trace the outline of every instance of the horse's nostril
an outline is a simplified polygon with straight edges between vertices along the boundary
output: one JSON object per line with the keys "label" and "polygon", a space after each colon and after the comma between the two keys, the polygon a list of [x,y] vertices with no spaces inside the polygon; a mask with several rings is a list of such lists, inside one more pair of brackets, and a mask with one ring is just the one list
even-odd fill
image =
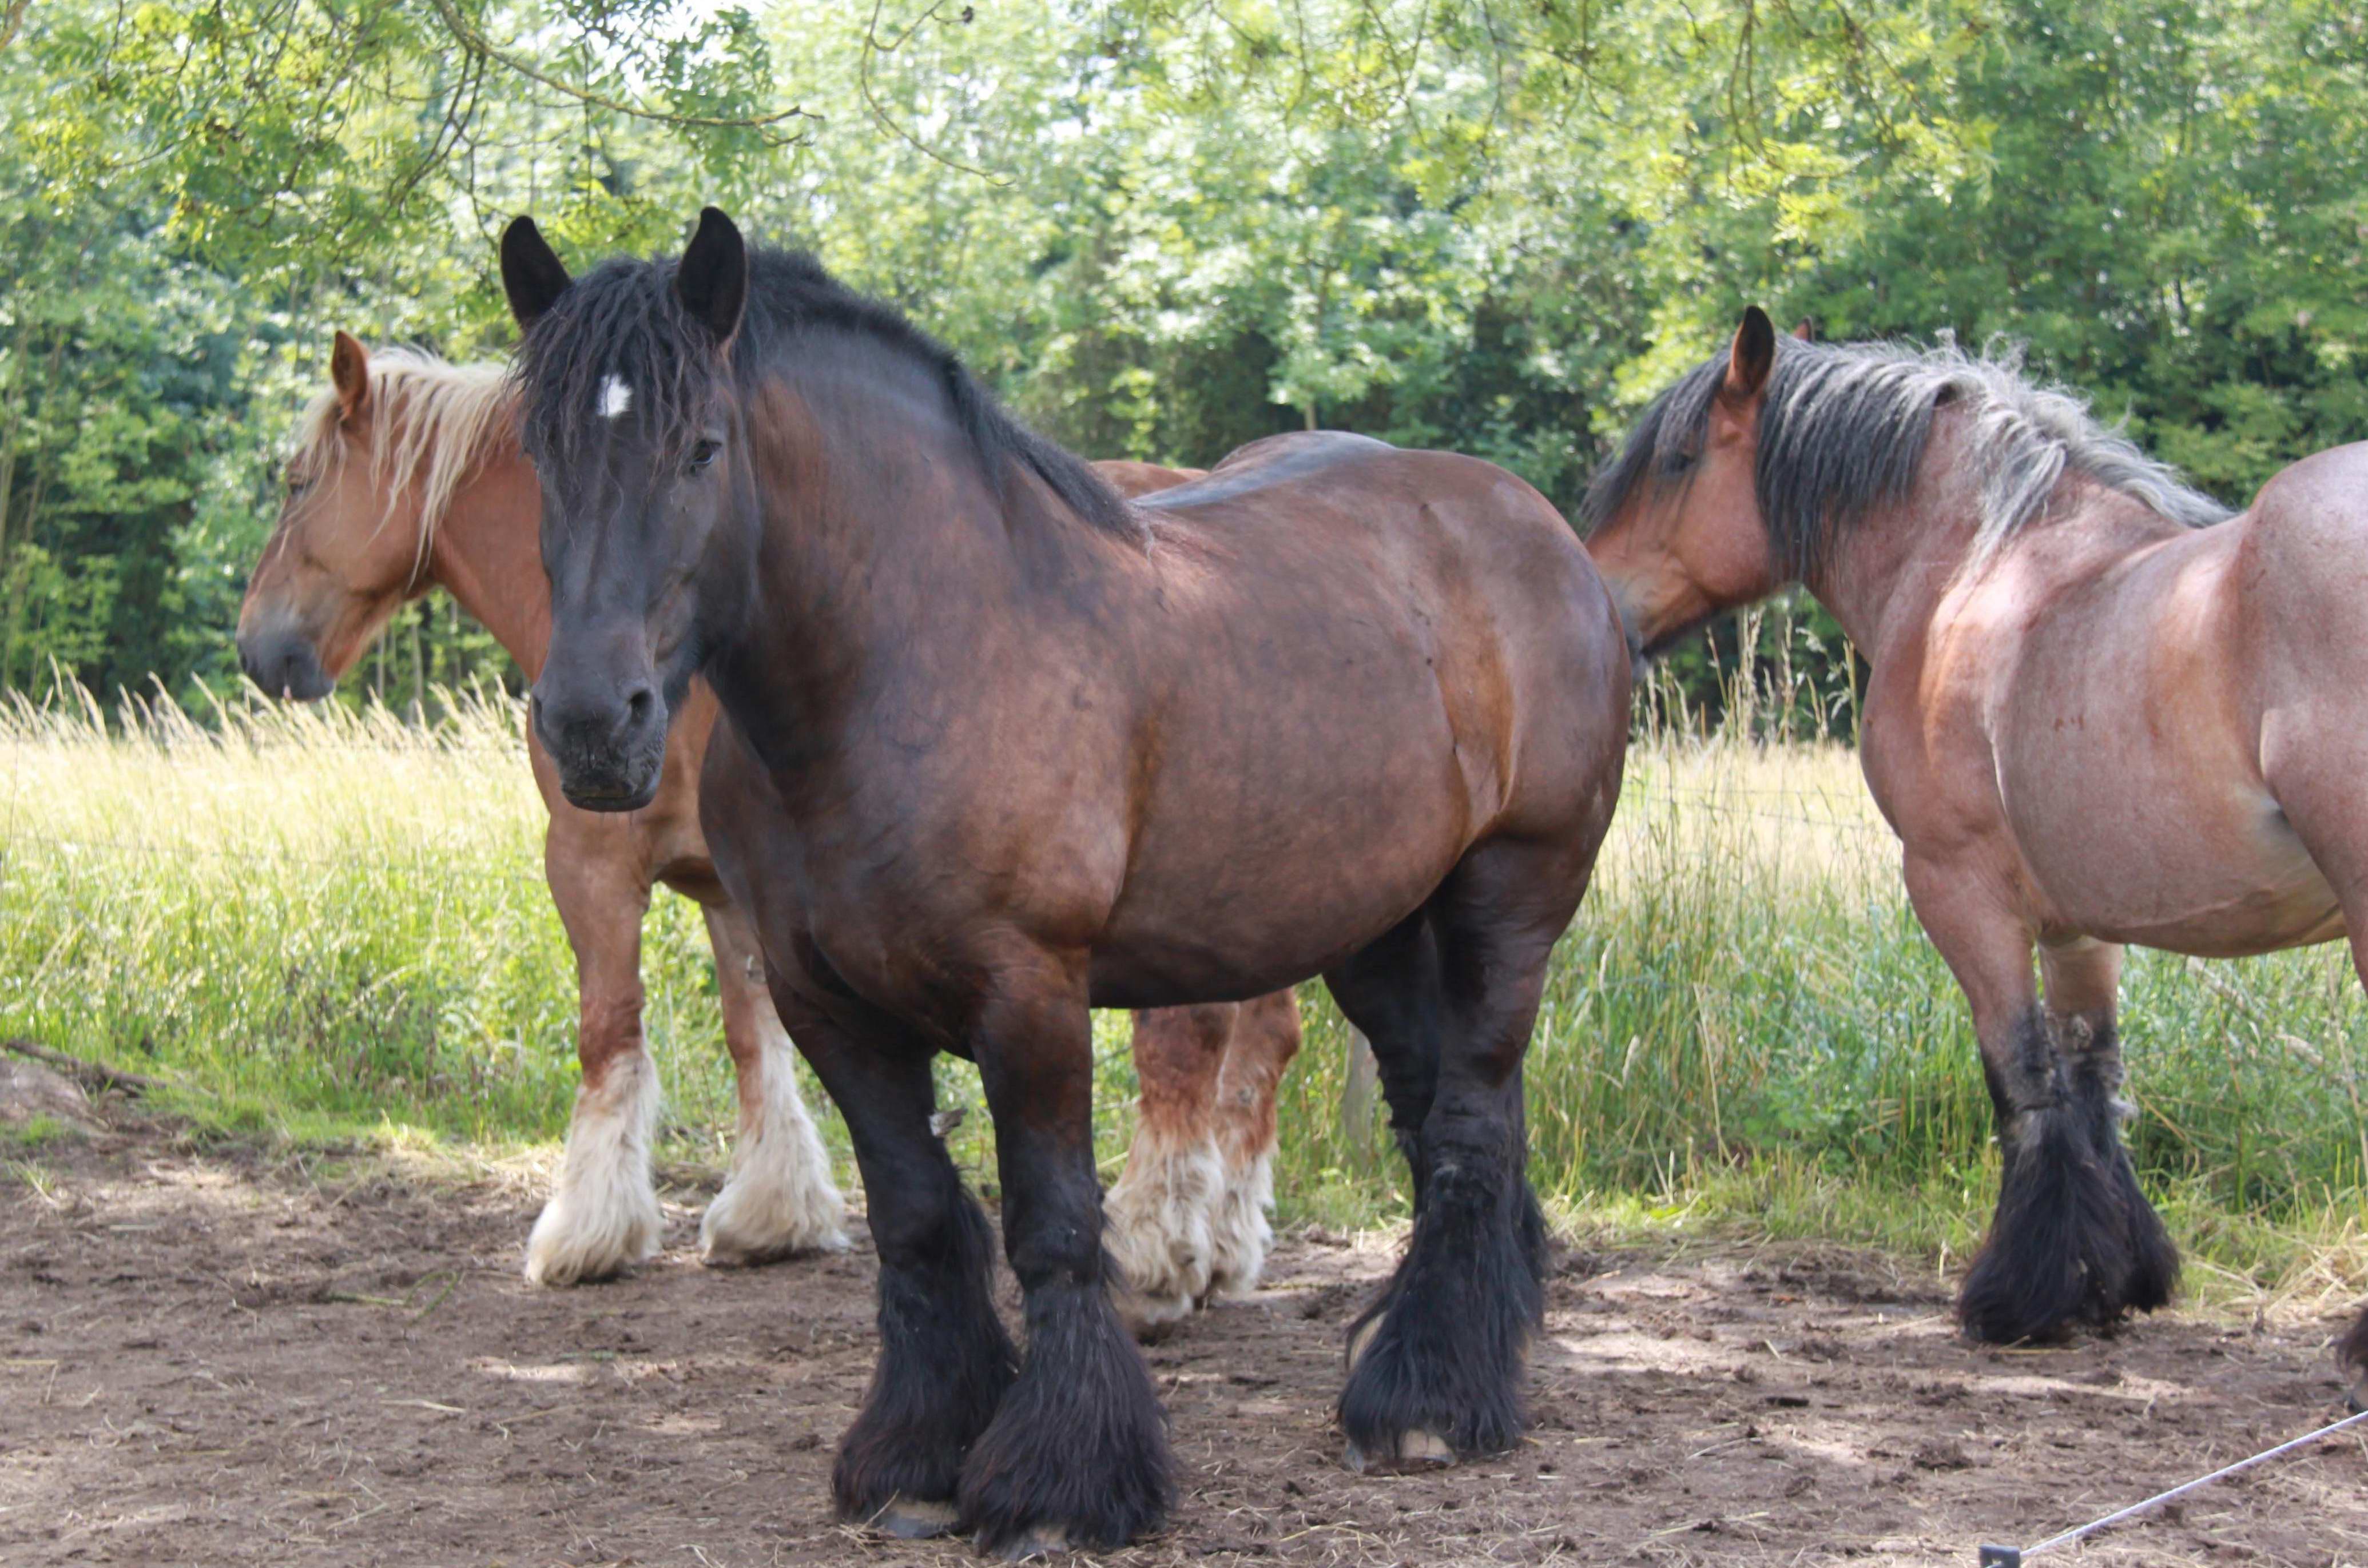
{"label": "horse's nostril", "polygon": [[268,647],[262,650],[241,648],[241,659],[243,669],[250,680],[268,696],[279,698],[286,695],[289,658],[284,650]]}
{"label": "horse's nostril", "polygon": [[655,691],[646,684],[636,687],[627,696],[627,724],[629,728],[638,728],[648,720],[655,701]]}

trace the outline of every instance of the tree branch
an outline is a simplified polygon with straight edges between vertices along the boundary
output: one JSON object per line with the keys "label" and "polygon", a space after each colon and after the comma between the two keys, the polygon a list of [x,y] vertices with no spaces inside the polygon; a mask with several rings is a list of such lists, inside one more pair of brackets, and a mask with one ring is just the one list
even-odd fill
{"label": "tree branch", "polygon": [[[496,45],[465,18],[450,0],[429,0],[432,7],[447,29],[465,51],[580,103],[655,123],[692,129],[767,131],[791,119],[818,119],[797,106],[768,115],[751,117],[722,117],[683,114],[614,98],[564,81]],[[777,136],[771,140],[788,142],[795,138]],[[26,1],[14,0],[20,7]]]}

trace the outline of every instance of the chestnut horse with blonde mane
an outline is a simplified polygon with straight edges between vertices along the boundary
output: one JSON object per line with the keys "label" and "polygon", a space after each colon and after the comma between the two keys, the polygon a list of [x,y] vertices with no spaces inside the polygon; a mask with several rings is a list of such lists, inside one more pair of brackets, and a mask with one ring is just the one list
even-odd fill
{"label": "chestnut horse with blonde mane", "polygon": [[[2356,966],[2368,972],[2368,445],[2330,449],[2283,469],[2236,516],[2092,420],[2077,396],[2027,381],[2014,361],[1881,345],[1826,346],[1778,337],[1754,308],[1732,343],[1656,400],[1587,499],[1588,542],[1641,654],[1656,653],[1719,612],[1800,582],[1833,613],[1872,667],[1861,723],[1861,763],[1875,801],[1899,836],[1908,897],[1970,1002],[2004,1154],[1997,1212],[1959,1298],[1963,1326],[1992,1343],[2044,1339],[2165,1303],[2179,1261],[2123,1149],[2116,992],[2124,943],[2216,958],[2349,938]],[[2366,1319],[2346,1349],[2359,1363]]]}
{"label": "chestnut horse with blonde mane", "polygon": [[[662,1230],[648,1148],[659,1088],[642,1035],[641,927],[652,888],[662,882],[701,905],[713,948],[727,1044],[736,1071],[740,1119],[729,1180],[701,1219],[700,1256],[711,1264],[754,1264],[843,1245],[842,1203],[803,1104],[746,920],[723,895],[697,821],[699,771],[718,710],[701,684],[676,720],[660,791],[646,808],[623,815],[586,812],[566,803],[539,738],[528,734],[536,780],[550,814],[544,869],[579,969],[581,1084],[558,1180],[528,1243],[526,1277],[552,1287],[607,1277],[655,1253]],[[507,367],[458,366],[400,348],[376,354],[340,332],[331,350],[331,386],[313,399],[300,425],[279,520],[251,576],[237,634],[247,675],[272,696],[317,700],[364,653],[402,604],[440,585],[490,631],[530,679],[540,672],[549,638],[549,588],[539,556],[537,482],[518,446]],[[1269,1243],[1275,1085],[1301,1043],[1296,1004],[1287,993],[1251,1003],[1136,1014],[1134,1051],[1143,1096],[1135,1142],[1109,1201],[1121,1310],[1140,1330],[1177,1320],[1216,1293],[1254,1289]],[[1117,460],[1098,466],[1125,494],[1143,494],[1198,477],[1200,472]]]}

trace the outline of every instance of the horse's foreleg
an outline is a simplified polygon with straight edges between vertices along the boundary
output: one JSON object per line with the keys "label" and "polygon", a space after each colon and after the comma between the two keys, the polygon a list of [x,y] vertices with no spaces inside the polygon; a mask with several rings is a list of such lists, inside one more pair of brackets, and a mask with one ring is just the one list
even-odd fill
{"label": "horse's foreleg", "polygon": [[1224,1167],[1224,1190],[1212,1223],[1212,1254],[1211,1290],[1249,1291],[1258,1286],[1271,1239],[1272,1164],[1277,1140],[1276,1096],[1281,1075],[1301,1049],[1302,1028],[1295,992],[1285,990],[1243,1003],[1226,1045],[1217,1089],[1216,1146]]}
{"label": "horse's foreleg", "polygon": [[1107,1241],[1117,1273],[1112,1284],[1121,1314],[1138,1335],[1185,1318],[1211,1290],[1215,1256],[1212,1222],[1223,1199],[1225,1177],[1216,1131],[1220,1074],[1239,1006],[1221,1004],[1137,1011],[1133,1017],[1133,1051],[1139,1082],[1138,1119],[1125,1170],[1107,1196]]}
{"label": "horse's foreleg", "polygon": [[1471,854],[1431,903],[1428,947],[1397,933],[1384,944],[1411,949],[1359,956],[1333,982],[1346,1014],[1372,1040],[1401,1139],[1418,1110],[1411,1142],[1417,1198],[1413,1237],[1385,1292],[1351,1330],[1349,1371],[1338,1405],[1351,1469],[1441,1462],[1510,1448],[1525,1426],[1520,1390],[1527,1345],[1543,1315],[1545,1241],[1543,1219],[1526,1177],[1521,1068],[1552,947],[1577,901],[1571,846],[1486,846]]}
{"label": "horse's foreleg", "polygon": [[2068,1095],[2096,1157],[2107,1173],[2129,1242],[2129,1268],[2114,1307],[2151,1312],[2169,1303],[2180,1269],[2178,1252],[2159,1217],[2140,1187],[2121,1133],[2129,1108],[2121,1095],[2123,1073],[2115,1019],[2123,950],[2119,945],[2084,938],[2060,945],[2043,945],[2040,950],[2046,1001],[2065,1068]]}
{"label": "horse's foreleg", "polygon": [[1323,977],[1345,1016],[1372,1046],[1394,1141],[1410,1166],[1414,1207],[1418,1216],[1425,1199],[1428,1169],[1420,1132],[1431,1107],[1436,1083],[1439,1039],[1444,1024],[1439,949],[1428,905]]}
{"label": "horse's foreleg", "polygon": [[935,1103],[929,1051],[883,1018],[859,1036],[778,987],[775,1000],[805,1056],[847,1121],[864,1186],[870,1227],[879,1260],[878,1307],[879,1355],[863,1403],[842,1442],[833,1473],[833,1497],[840,1516],[907,1538],[940,1534],[955,1528],[955,1501],[964,1456],[988,1424],[1013,1377],[1015,1358],[992,1301],[993,1234],[930,1123]]}
{"label": "horse's foreleg", "polygon": [[2098,1157],[2088,1119],[2077,1099],[2031,971],[2033,937],[1986,867],[1924,859],[1910,852],[1903,869],[1915,911],[1969,1000],[2003,1155],[1999,1194],[1988,1236],[1969,1269],[1957,1303],[1960,1323],[1971,1336],[1994,1343],[2055,1338],[2078,1324],[2101,1324],[2118,1316],[2134,1270],[2130,1231],[2111,1167]]}
{"label": "horse's foreleg", "polygon": [[1081,977],[1046,957],[1041,972],[1007,975],[974,1020],[972,1043],[996,1126],[1007,1254],[1024,1292],[1028,1350],[1021,1370],[962,1468],[961,1516],[985,1550],[1018,1556],[1043,1550],[1112,1550],[1158,1525],[1173,1497],[1166,1425],[1146,1367],[1110,1301],[1099,1187],[1093,1159],[1089,1018]]}
{"label": "horse's foreleg", "polygon": [[577,963],[580,998],[578,1049],[581,1077],[558,1179],[528,1242],[524,1273],[531,1283],[556,1286],[605,1278],[655,1254],[664,1225],[650,1174],[651,1134],[660,1099],[656,1074],[644,1049],[642,1027],[643,993],[639,965],[642,918],[647,909],[649,882],[634,860],[627,836],[601,820],[557,807],[546,838],[546,874]]}
{"label": "horse's foreleg", "polygon": [[761,1264],[808,1251],[844,1249],[844,1202],[832,1178],[828,1158],[798,1090],[791,1042],[773,1006],[752,935],[737,907],[720,902],[703,907],[714,954],[726,1039],[736,1069],[738,1123],[728,1181],[701,1218],[701,1261],[716,1266]]}

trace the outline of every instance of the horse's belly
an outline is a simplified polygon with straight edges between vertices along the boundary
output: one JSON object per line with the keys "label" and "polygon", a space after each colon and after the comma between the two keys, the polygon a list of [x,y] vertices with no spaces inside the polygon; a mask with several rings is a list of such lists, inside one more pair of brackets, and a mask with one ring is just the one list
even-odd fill
{"label": "horse's belly", "polygon": [[2044,925],[2107,939],[2205,956],[2237,956],[2323,940],[2344,933],[2336,896],[2281,810],[2262,773],[2260,734],[2248,710],[2255,663],[2231,620],[2230,537],[2192,536],[2149,553],[2134,569],[2040,621],[2021,643],[2016,679],[2003,696],[1998,778],[2009,823],[2031,880],[2044,892]]}
{"label": "horse's belly", "polygon": [[1463,801],[1440,791],[1436,801],[1378,789],[1372,796],[1281,821],[1227,824],[1220,819],[1199,818],[1176,841],[1146,843],[1094,949],[1091,973],[1096,1006],[1132,1006],[1250,997],[1316,975],[1384,934],[1427,901],[1469,846],[1471,823]]}
{"label": "horse's belly", "polygon": [[2109,940],[2207,957],[2244,956],[2333,939],[2347,934],[2335,892],[2267,793],[2248,789],[2234,799],[2209,802],[2142,801],[2121,812],[2094,812],[2076,831],[2022,833],[2033,876],[2047,896],[2049,925]]}

